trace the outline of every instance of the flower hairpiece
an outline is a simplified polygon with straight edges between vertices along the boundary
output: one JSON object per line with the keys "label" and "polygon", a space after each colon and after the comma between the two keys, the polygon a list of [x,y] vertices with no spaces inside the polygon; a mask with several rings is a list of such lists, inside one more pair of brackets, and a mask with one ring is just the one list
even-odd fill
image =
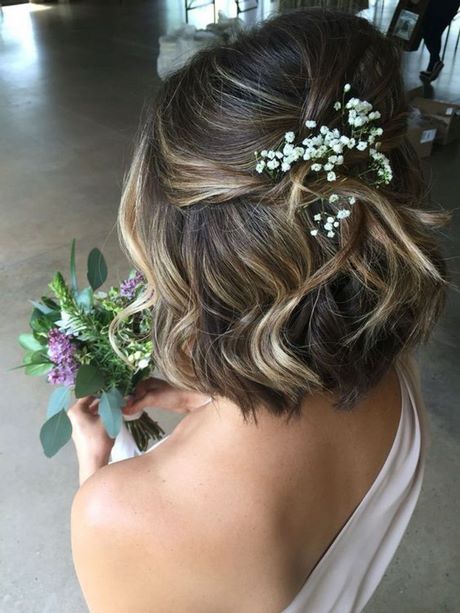
{"label": "flower hairpiece", "polygon": [[[383,133],[383,129],[374,122],[381,118],[381,113],[373,108],[372,103],[352,97],[345,103],[345,96],[352,88],[348,82],[343,89],[342,101],[336,101],[333,106],[334,110],[341,112],[342,124],[349,127],[349,135],[344,134],[337,128],[331,129],[323,124],[317,132],[304,139],[301,145],[294,145],[295,133],[291,131],[285,133],[284,141],[277,150],[267,150],[255,151],[256,161],[256,169],[258,173],[267,172],[272,178],[290,170],[293,163],[301,159],[311,161],[310,170],[315,173],[325,172],[327,181],[332,182],[337,180],[338,167],[344,164],[344,160],[347,150],[356,149],[363,152],[367,150],[369,155],[369,167],[366,173],[370,171],[376,175],[374,185],[389,184],[393,176],[389,158],[379,151],[381,143],[378,139]],[[351,213],[350,209],[341,207],[335,214],[323,211],[314,215],[313,219],[319,226],[310,231],[314,237],[322,229],[328,238],[332,238],[340,221],[348,217]],[[333,192],[328,199],[329,204],[338,204],[343,198]],[[311,130],[318,128],[315,120],[307,120],[304,125]],[[356,202],[355,196],[344,198],[350,206]]]}

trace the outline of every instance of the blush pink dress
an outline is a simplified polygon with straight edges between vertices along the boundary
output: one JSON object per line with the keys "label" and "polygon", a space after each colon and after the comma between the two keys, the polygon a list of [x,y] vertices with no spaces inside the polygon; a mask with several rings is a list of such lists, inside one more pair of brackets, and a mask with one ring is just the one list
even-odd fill
{"label": "blush pink dress", "polygon": [[[293,600],[281,613],[358,613],[362,611],[379,584],[399,545],[412,515],[420,493],[423,477],[428,434],[425,412],[416,360],[411,356],[406,356],[396,364],[401,387],[402,404],[400,422],[390,451],[383,466],[369,490],[328,548]],[[118,450],[126,458],[136,454],[137,448],[127,440],[124,450]],[[166,436],[151,447],[147,453],[166,440]]]}

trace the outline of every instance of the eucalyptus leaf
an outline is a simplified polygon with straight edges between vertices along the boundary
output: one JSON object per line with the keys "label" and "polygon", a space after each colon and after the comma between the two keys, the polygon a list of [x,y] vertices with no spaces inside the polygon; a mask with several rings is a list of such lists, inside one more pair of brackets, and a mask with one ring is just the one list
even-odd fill
{"label": "eucalyptus leaf", "polygon": [[32,351],[38,351],[44,348],[39,341],[31,334],[19,334],[19,343],[24,349]]}
{"label": "eucalyptus leaf", "polygon": [[98,248],[93,248],[88,257],[88,263],[87,278],[93,291],[97,289],[104,283],[107,278],[108,271],[106,262],[103,255]]}
{"label": "eucalyptus leaf", "polygon": [[80,293],[77,294],[76,299],[77,304],[82,308],[82,310],[86,313],[90,312],[93,306],[93,291],[91,287],[83,289]]}
{"label": "eucalyptus leaf", "polygon": [[52,393],[49,399],[47,410],[47,417],[48,419],[52,417],[63,409],[68,410],[70,403],[71,397],[69,387],[59,386]]}
{"label": "eucalyptus leaf", "polygon": [[53,309],[42,303],[35,301],[30,300],[30,302],[37,310],[46,315],[52,313],[54,309]]}
{"label": "eucalyptus leaf", "polygon": [[78,293],[78,284],[76,272],[75,257],[75,248],[76,242],[73,238],[71,247],[70,268],[70,280],[71,290],[74,296]]}
{"label": "eucalyptus leaf", "polygon": [[114,388],[106,392],[103,392],[99,404],[99,414],[109,437],[114,438],[119,434],[121,428],[122,416],[121,408],[123,404],[123,398],[118,389]]}
{"label": "eucalyptus leaf", "polygon": [[82,365],[78,370],[75,383],[75,395],[78,399],[86,396],[95,394],[103,388],[104,384],[104,378],[101,372],[93,365]]}
{"label": "eucalyptus leaf", "polygon": [[44,452],[47,457],[52,457],[68,442],[71,437],[72,431],[72,425],[65,409],[63,409],[51,417],[44,423],[40,431],[40,438]]}

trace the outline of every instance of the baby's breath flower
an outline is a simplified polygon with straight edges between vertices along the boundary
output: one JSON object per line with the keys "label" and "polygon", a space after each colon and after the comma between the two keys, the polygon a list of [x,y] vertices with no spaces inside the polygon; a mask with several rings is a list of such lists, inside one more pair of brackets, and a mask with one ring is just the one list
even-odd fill
{"label": "baby's breath flower", "polygon": [[[375,185],[392,182],[393,174],[389,158],[380,151],[382,144],[378,139],[383,133],[383,128],[370,123],[381,118],[381,113],[374,109],[370,102],[353,97],[345,101],[345,94],[351,90],[351,83],[346,83],[343,88],[344,96],[342,101],[338,100],[333,103],[334,111],[341,111],[342,126],[348,133],[343,133],[336,127],[332,129],[325,125],[321,125],[316,133],[312,133],[301,142],[302,146],[295,146],[295,134],[292,130],[284,134],[284,143],[276,150],[262,150],[260,156],[255,152],[256,162],[256,171],[260,173],[264,170],[288,172],[295,161],[302,159],[311,162],[310,170],[317,173],[324,171],[328,182],[337,181],[335,167],[345,163],[346,150],[356,149],[362,152],[367,151],[369,156],[369,168],[376,174]],[[333,229],[339,227],[340,221],[350,216],[350,209],[340,208],[335,216],[322,211],[315,214],[313,218],[316,223],[321,224],[324,214],[326,221],[321,228],[310,230],[311,235],[315,236],[324,230],[329,238],[335,236]],[[306,127],[311,130],[317,127],[317,122],[310,119],[305,121]],[[331,194],[327,200],[331,204],[339,202],[341,198],[336,194]],[[352,207],[356,202],[355,196],[345,198]]]}
{"label": "baby's breath flower", "polygon": [[274,169],[277,168],[280,164],[278,160],[276,159],[272,159],[267,163],[267,167],[270,169]]}

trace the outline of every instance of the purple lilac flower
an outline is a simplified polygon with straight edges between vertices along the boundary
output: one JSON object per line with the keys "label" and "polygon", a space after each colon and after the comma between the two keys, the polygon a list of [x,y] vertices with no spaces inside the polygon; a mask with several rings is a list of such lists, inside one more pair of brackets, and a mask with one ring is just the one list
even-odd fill
{"label": "purple lilac flower", "polygon": [[75,364],[71,366],[62,366],[64,367],[57,366],[52,369],[48,374],[48,382],[55,385],[59,385],[70,386],[74,385],[75,381],[76,373],[79,367]]}
{"label": "purple lilac flower", "polygon": [[48,336],[48,354],[55,366],[48,374],[48,381],[53,384],[59,384],[68,386],[74,384],[76,374],[78,367],[74,357],[75,348],[71,341],[72,338],[59,330],[57,327],[49,331]]}
{"label": "purple lilac flower", "polygon": [[145,282],[143,275],[140,272],[136,271],[135,277],[127,279],[121,283],[120,288],[120,295],[130,300],[134,298],[137,289],[140,284]]}

